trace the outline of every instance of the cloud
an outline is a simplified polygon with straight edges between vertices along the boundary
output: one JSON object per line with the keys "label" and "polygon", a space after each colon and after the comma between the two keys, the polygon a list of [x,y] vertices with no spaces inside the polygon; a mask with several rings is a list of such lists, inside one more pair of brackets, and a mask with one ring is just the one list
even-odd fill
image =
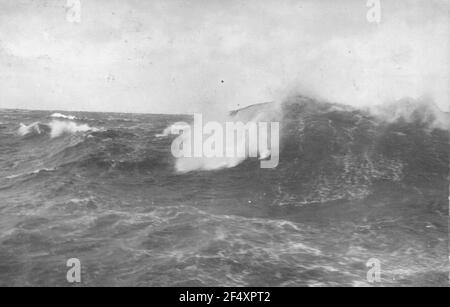
{"label": "cloud", "polygon": [[346,1],[345,5],[331,1],[215,1],[82,1],[82,21],[79,25],[66,22],[64,3],[49,0],[43,2],[3,0],[0,5],[0,41],[10,58],[0,55],[0,68],[3,72],[0,78],[0,107],[18,107],[40,109],[78,109],[82,110],[166,113],[189,113],[207,110],[224,110],[254,103],[280,99],[294,91],[322,97],[329,100],[358,105],[370,104],[408,96],[412,97],[427,94],[435,99],[437,104],[444,108],[448,105],[448,49],[449,25],[445,10],[449,6],[443,1],[414,1],[403,4],[382,1],[382,21],[379,25],[367,23],[365,1]]}

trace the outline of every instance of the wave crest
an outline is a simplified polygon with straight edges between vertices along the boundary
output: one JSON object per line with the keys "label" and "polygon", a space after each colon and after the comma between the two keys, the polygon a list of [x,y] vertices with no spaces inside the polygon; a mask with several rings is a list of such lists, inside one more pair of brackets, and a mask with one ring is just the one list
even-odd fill
{"label": "wave crest", "polygon": [[191,126],[185,123],[179,122],[177,122],[164,129],[164,130],[162,133],[154,135],[159,138],[167,137],[170,135],[176,135],[179,133],[174,133],[174,131],[187,130],[191,128]]}
{"label": "wave crest", "polygon": [[371,110],[373,114],[389,123],[393,123],[402,120],[409,123],[415,122],[419,122],[427,126],[428,128],[433,129],[450,130],[450,115],[440,109],[431,101],[426,99],[427,98],[415,99],[407,98],[400,100],[393,103],[375,106]]}
{"label": "wave crest", "polygon": [[98,129],[96,128],[92,128],[88,125],[86,124],[82,124],[78,125],[78,124],[74,122],[64,121],[52,121],[52,122],[48,124],[51,129],[51,133],[50,134],[51,138],[54,138],[59,137],[65,134],[74,134],[79,132],[98,131]]}
{"label": "wave crest", "polygon": [[[250,157],[248,145],[247,130],[244,131],[247,133],[241,134],[237,133],[231,140],[226,139],[223,145],[223,153],[228,152],[228,148],[236,152],[241,152],[245,154],[232,157],[227,157],[225,154],[221,157],[177,157],[175,164],[176,171],[180,173],[185,173],[193,171],[206,171],[217,170],[227,168],[234,168]],[[223,118],[216,121],[216,118],[208,118],[204,120],[205,124],[209,120],[216,122],[225,127],[227,123],[241,123],[245,126],[251,124],[257,125],[261,122],[269,123],[274,121],[279,123],[281,116],[279,106],[274,103],[262,103],[231,112]],[[166,128],[165,133],[171,132],[174,135],[174,131],[183,130],[183,134],[179,136],[184,142],[189,143],[195,133],[190,125],[185,126],[178,124]],[[256,154],[259,160],[265,160],[271,156],[271,150],[267,149],[258,148]],[[204,142],[206,136],[202,135]]]}
{"label": "wave crest", "polygon": [[78,119],[74,116],[70,115],[66,115],[59,113],[55,113],[50,116],[50,117],[55,118],[60,118],[64,119],[73,120]]}
{"label": "wave crest", "polygon": [[93,128],[86,124],[78,124],[74,122],[70,121],[64,121],[54,120],[47,124],[41,124],[40,122],[36,122],[28,125],[21,123],[17,133],[22,136],[31,136],[36,135],[49,134],[51,138],[56,138],[66,134],[73,134],[81,132],[87,132],[91,131],[95,132],[100,130],[97,128]]}
{"label": "wave crest", "polygon": [[34,122],[33,124],[27,125],[20,123],[20,126],[18,130],[18,134],[22,136],[42,135],[40,134],[44,133],[48,132],[48,126],[42,124],[38,122]]}

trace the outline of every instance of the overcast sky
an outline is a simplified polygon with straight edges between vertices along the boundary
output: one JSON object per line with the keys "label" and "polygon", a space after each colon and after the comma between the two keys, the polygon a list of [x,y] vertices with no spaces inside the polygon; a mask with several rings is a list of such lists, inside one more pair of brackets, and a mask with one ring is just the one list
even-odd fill
{"label": "overcast sky", "polygon": [[442,109],[449,110],[450,85],[449,45],[449,0],[399,1],[381,0],[381,20],[379,24],[368,22],[366,0],[283,1],[256,0],[238,1],[226,0],[81,0],[81,23],[71,23],[66,19],[67,0],[0,0],[0,108],[15,108],[134,112],[163,113],[192,113],[210,108],[229,109],[250,104],[281,99],[292,93],[304,93],[328,100],[356,105],[373,104],[409,96],[418,97],[425,95],[431,96]]}

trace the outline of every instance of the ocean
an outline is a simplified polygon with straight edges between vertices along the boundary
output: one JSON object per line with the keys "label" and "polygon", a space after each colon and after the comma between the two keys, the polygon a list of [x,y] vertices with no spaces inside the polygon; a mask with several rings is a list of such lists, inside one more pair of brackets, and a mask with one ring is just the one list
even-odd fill
{"label": "ocean", "polygon": [[[363,110],[299,98],[282,106],[280,161],[276,169],[261,169],[258,160],[250,158],[233,167],[180,172],[171,151],[171,143],[176,136],[162,132],[176,122],[192,122],[191,115],[159,115],[44,111],[0,110],[0,286],[71,286],[66,279],[67,259],[78,258],[81,264],[81,286],[448,286],[449,271],[448,244],[449,141],[448,130],[430,125],[431,115],[422,109],[387,121]],[[380,266],[380,279],[375,281],[369,279],[370,263],[375,260]]]}

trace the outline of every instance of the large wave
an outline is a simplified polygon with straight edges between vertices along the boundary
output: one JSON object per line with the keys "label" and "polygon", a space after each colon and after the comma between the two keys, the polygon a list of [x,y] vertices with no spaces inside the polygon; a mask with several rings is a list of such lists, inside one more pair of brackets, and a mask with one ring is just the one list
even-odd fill
{"label": "large wave", "polygon": [[[450,120],[450,115],[442,111],[432,103],[423,99],[404,99],[395,103],[382,105],[368,109],[361,109],[345,105],[322,102],[302,96],[292,96],[280,104],[274,103],[256,105],[232,112],[225,119],[232,121],[255,122],[280,120],[281,126],[280,142],[281,150],[280,162],[282,168],[287,167],[286,172],[318,172],[327,165],[332,170],[316,176],[310,187],[312,191],[304,201],[309,202],[320,202],[326,199],[339,199],[346,197],[360,198],[367,196],[373,183],[381,178],[393,181],[401,181],[404,175],[404,171],[414,158],[409,155],[402,157],[395,156],[403,153],[404,149],[397,146],[385,147],[392,142],[404,143],[405,148],[412,150],[420,150],[411,147],[417,146],[429,146],[427,139],[435,136],[425,136],[431,133],[440,137],[448,132]],[[206,171],[237,167],[249,158],[247,153],[246,157],[230,158],[210,158],[206,157],[196,158],[180,157],[175,159],[175,168],[177,172]],[[177,134],[178,129],[183,131],[182,138],[192,139],[192,127],[183,130],[184,125],[177,124],[166,128],[164,135]],[[299,160],[306,164],[298,168]],[[264,158],[264,154],[259,152],[259,159]],[[238,141],[243,147],[247,144]],[[330,185],[336,188],[330,190]],[[344,196],[340,191],[346,191]],[[410,142],[417,142],[414,146]],[[224,143],[225,147],[231,145]],[[392,151],[397,154],[392,156]]]}

